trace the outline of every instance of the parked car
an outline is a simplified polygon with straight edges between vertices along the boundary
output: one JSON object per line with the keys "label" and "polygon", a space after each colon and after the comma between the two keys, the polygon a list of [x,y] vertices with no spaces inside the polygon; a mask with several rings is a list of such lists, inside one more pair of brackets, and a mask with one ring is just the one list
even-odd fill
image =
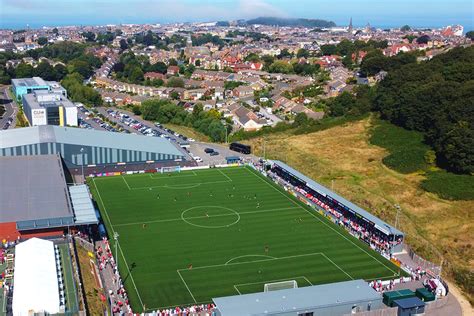
{"label": "parked car", "polygon": [[204,152],[209,154],[215,151],[213,150],[215,149],[210,148],[206,148],[205,147]]}
{"label": "parked car", "polygon": [[219,152],[215,151],[214,151],[210,153],[210,156],[215,156],[219,155]]}

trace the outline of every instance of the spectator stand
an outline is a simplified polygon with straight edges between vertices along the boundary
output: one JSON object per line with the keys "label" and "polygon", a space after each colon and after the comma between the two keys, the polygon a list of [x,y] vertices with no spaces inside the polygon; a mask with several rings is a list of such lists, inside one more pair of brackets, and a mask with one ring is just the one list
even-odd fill
{"label": "spectator stand", "polygon": [[305,203],[318,210],[338,225],[342,226],[355,237],[365,242],[372,248],[380,253],[385,257],[390,260],[393,253],[401,252],[403,243],[404,233],[354,204],[287,165],[279,161],[271,161],[271,169],[267,175]]}

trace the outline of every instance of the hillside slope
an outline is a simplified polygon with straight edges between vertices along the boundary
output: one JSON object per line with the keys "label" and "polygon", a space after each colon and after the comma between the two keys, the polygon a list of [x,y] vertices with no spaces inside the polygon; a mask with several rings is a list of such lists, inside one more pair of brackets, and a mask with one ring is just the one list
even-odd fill
{"label": "hillside slope", "polygon": [[[416,173],[408,174],[400,174],[386,167],[381,161],[388,153],[385,149],[368,143],[373,122],[370,118],[319,132],[296,136],[277,134],[266,137],[265,148],[267,158],[282,160],[330,188],[345,197],[390,223],[394,224],[396,211],[394,204],[400,204],[402,211],[399,227],[407,234],[407,242],[420,254],[438,264],[443,261],[443,271],[462,288],[467,296],[472,298],[472,268],[474,264],[474,251],[472,247],[474,233],[474,201],[450,201],[441,199],[435,195],[424,191],[419,185],[424,176]],[[257,155],[263,155],[263,145],[262,138],[250,140]]]}

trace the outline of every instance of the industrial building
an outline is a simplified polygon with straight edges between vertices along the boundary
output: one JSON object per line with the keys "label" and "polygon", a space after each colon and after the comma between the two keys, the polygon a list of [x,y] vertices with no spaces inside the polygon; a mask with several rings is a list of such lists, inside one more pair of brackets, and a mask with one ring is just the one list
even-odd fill
{"label": "industrial building", "polygon": [[97,224],[98,220],[86,185],[71,186],[67,184],[71,182],[70,177],[64,167],[61,157],[56,154],[51,155],[19,156],[0,157],[0,214],[0,239],[12,240],[37,236],[53,236],[62,235],[67,227],[74,227]]}
{"label": "industrial building", "polygon": [[[178,146],[163,138],[157,137],[151,137],[132,134],[113,133],[109,132],[68,127],[51,126],[50,125],[7,130],[0,133],[0,157],[59,154],[65,164],[72,173],[81,172],[82,167],[90,168],[85,172],[94,173],[92,169],[101,170],[105,167],[118,168],[122,171],[127,167],[137,164],[147,164],[151,167],[157,164],[164,164],[168,163],[176,165],[176,161],[182,161],[185,155]],[[140,170],[145,169],[141,166]]]}
{"label": "industrial building", "polygon": [[78,126],[78,111],[76,106],[71,101],[67,99],[65,95],[59,91],[36,90],[31,93],[23,95],[22,103],[24,112],[31,126],[47,125],[72,126]]}
{"label": "industrial building", "polygon": [[23,95],[39,90],[48,91],[50,90],[50,85],[46,81],[39,77],[35,77],[31,78],[24,78],[12,79],[12,89],[15,96],[17,100],[21,101]]}
{"label": "industrial building", "polygon": [[39,77],[34,77],[30,78],[22,78],[12,79],[12,89],[14,94],[18,101],[21,101],[23,96],[27,94],[33,93],[35,91],[49,91],[57,93],[61,93],[65,97],[67,97],[67,93],[65,89],[57,82],[53,81],[46,81]]}
{"label": "industrial building", "polygon": [[363,280],[353,280],[349,281],[313,286],[291,289],[277,290],[273,291],[217,298],[213,298],[213,301],[216,305],[218,316],[240,316],[263,315],[277,315],[281,316],[292,315],[303,315],[307,316],[320,315],[346,315],[354,313],[379,309],[383,307],[382,296],[372,288]]}

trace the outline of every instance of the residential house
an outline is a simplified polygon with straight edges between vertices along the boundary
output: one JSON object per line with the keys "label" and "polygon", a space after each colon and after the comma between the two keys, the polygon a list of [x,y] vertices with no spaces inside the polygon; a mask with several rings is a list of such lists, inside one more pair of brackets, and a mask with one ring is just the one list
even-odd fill
{"label": "residential house", "polygon": [[248,86],[240,86],[233,89],[233,96],[239,98],[244,98],[253,96],[254,91],[252,87]]}
{"label": "residential house", "polygon": [[238,105],[233,107],[230,111],[232,113],[234,122],[238,128],[242,128],[246,131],[255,131],[259,130],[263,127],[266,122],[258,117],[257,115],[243,106]]}
{"label": "residential house", "polygon": [[158,72],[146,72],[144,75],[145,80],[155,80],[157,79],[166,80],[166,75],[163,74]]}
{"label": "residential house", "polygon": [[177,66],[169,66],[167,69],[167,74],[170,75],[178,75],[179,73],[179,67]]}

